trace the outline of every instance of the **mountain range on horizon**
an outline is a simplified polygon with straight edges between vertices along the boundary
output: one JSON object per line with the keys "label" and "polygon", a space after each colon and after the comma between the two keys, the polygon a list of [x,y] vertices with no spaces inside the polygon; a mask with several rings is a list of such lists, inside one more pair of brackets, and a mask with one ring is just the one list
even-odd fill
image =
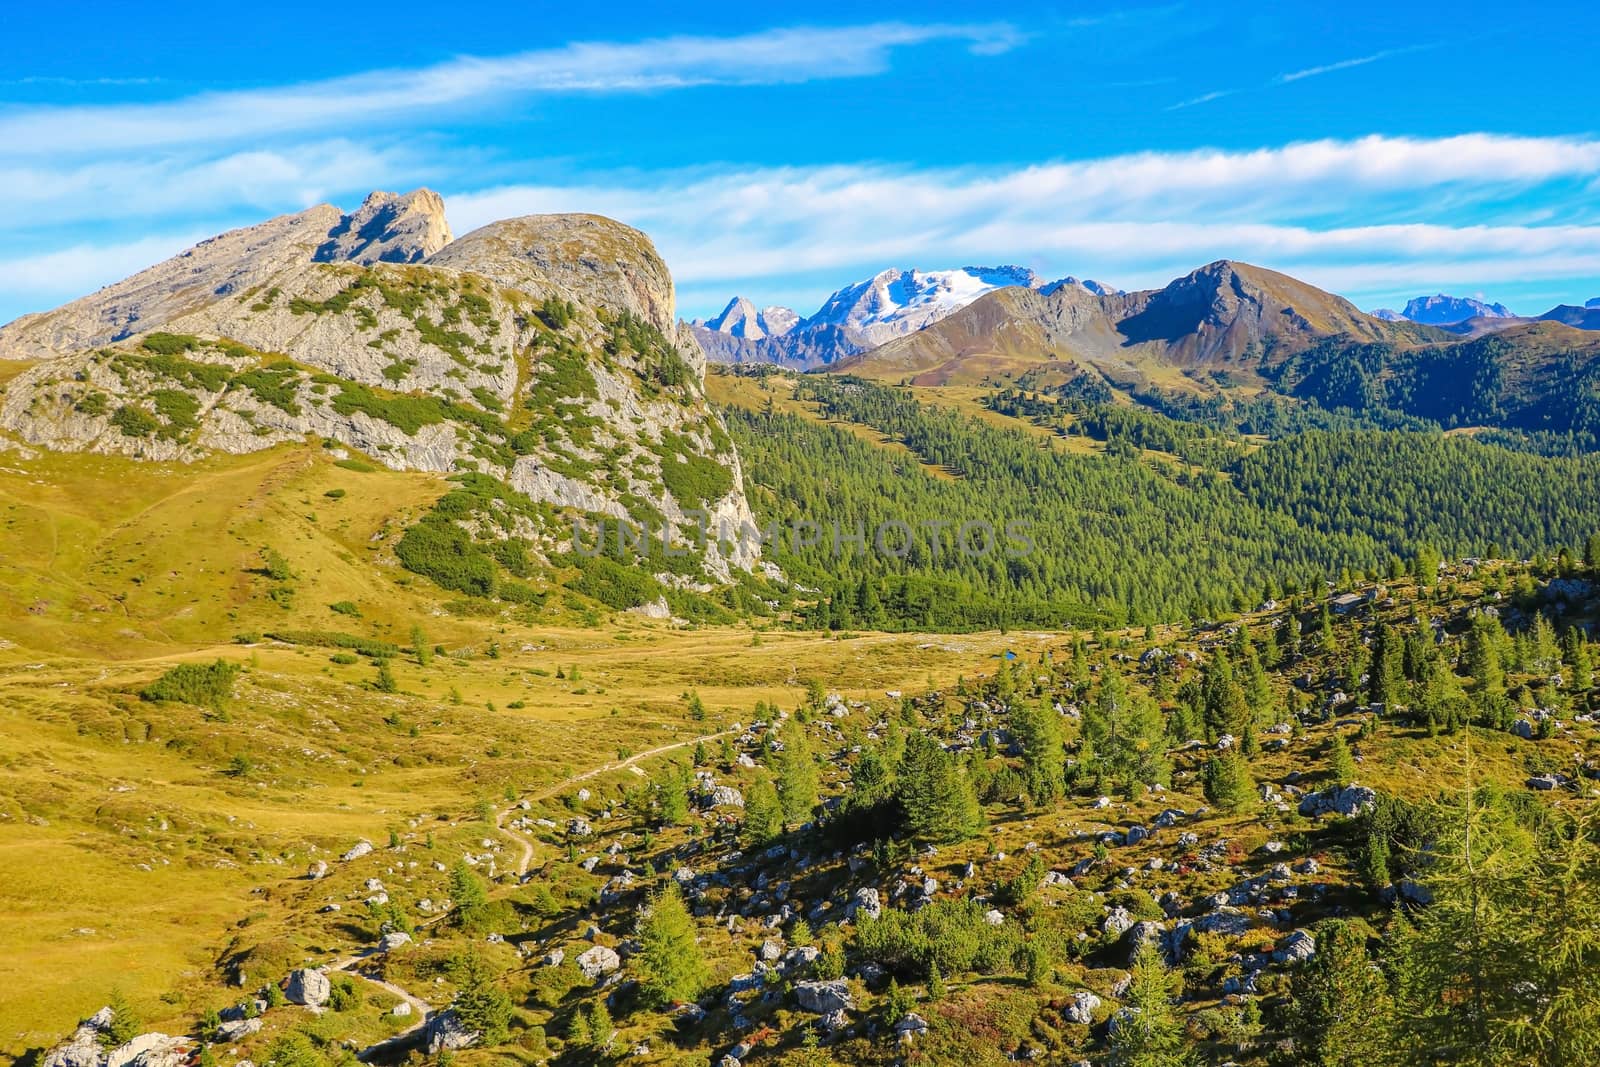
{"label": "mountain range on horizon", "polygon": [[[1009,265],[994,267],[969,266],[943,270],[890,268],[836,290],[810,317],[782,305],[759,307],[745,296],[734,296],[718,315],[685,323],[711,362],[729,364],[765,363],[803,371],[826,368],[932,326],[1002,288],[1020,288],[1048,297],[1067,286],[1097,296],[1124,296],[1124,291],[1097,281],[1069,276],[1046,283],[1031,269]],[[1398,311],[1381,307],[1366,314],[1377,321],[1432,326],[1471,337],[1529,322],[1554,321],[1583,330],[1600,329],[1600,296],[1581,306],[1561,304],[1538,316],[1519,316],[1504,304],[1440,293],[1412,298]]]}
{"label": "mountain range on horizon", "polygon": [[711,361],[725,363],[769,363],[801,370],[823,367],[931,325],[997,289],[1020,286],[1047,294],[1069,285],[1100,295],[1120,291],[1100,282],[1067,277],[1047,282],[1025,266],[1003,265],[934,270],[890,268],[834,291],[812,315],[804,317],[788,307],[774,306],[759,309],[746,297],[735,296],[719,315],[686,324]]}

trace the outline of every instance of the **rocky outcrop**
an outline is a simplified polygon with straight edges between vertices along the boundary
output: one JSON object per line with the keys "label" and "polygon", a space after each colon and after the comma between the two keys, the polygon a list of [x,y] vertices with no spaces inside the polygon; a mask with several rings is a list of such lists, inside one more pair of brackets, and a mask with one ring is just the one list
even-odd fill
{"label": "rocky outcrop", "polygon": [[442,198],[432,190],[419,189],[404,196],[385,192],[372,192],[356,212],[345,216],[329,231],[326,241],[317,248],[313,258],[320,262],[349,262],[365,265],[380,263],[413,263],[421,261],[448,245],[452,239]]}
{"label": "rocky outcrop", "polygon": [[[451,243],[439,197],[421,189],[405,196],[375,192],[351,215],[318,208],[226,234],[98,294],[0,332],[0,356],[47,357],[12,381],[0,401],[0,430],[29,445],[163,461],[189,461],[214,452],[240,454],[312,439],[343,445],[397,470],[484,473],[537,502],[594,520],[624,521],[659,540],[664,526],[701,556],[704,574],[690,582],[717,583],[756,565],[761,547],[743,491],[742,470],[725,428],[703,396],[703,352],[678,343],[671,276],[648,239],[636,230],[597,216],[532,216],[491,224]],[[571,520],[548,511],[514,527],[484,515],[472,532],[526,540],[536,561],[572,546]],[[706,460],[715,466],[708,475],[679,473]]]}
{"label": "rocky outcrop", "polygon": [[424,1045],[428,1056],[435,1057],[444,1052],[453,1052],[470,1047],[478,1041],[481,1035],[477,1032],[469,1030],[456,1012],[452,1009],[430,1016],[427,1022],[424,1037]]}
{"label": "rocky outcrop", "polygon": [[529,215],[495,222],[464,235],[428,259],[428,265],[476,273],[507,287],[538,295],[557,294],[588,306],[635,314],[670,337],[675,331],[675,295],[670,273],[648,237],[637,230],[602,216],[579,214]]}
{"label": "rocky outcrop", "polygon": [[373,192],[359,210],[347,216],[328,203],[215,236],[128,278],[50,312],[26,316],[0,328],[0,358],[30,360],[48,358],[125,339],[136,334],[169,327],[171,323],[215,303],[266,290],[283,273],[318,262],[335,263],[415,262],[438,250],[450,239],[442,202],[436,193],[424,189],[402,196]]}
{"label": "rocky outcrop", "polygon": [[1299,804],[1299,814],[1310,817],[1331,814],[1347,817],[1357,815],[1376,806],[1377,794],[1373,789],[1358,785],[1336,787],[1307,795]]}

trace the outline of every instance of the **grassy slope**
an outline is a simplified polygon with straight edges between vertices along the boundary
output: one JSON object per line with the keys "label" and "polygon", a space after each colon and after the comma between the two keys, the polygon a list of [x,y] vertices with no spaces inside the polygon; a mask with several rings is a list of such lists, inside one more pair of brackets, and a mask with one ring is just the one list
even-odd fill
{"label": "grassy slope", "polygon": [[[290,943],[290,958],[325,958],[350,946],[351,932],[331,921],[308,924],[295,877],[314,856],[336,854],[363,836],[381,845],[391,830],[421,838],[411,821],[438,811],[462,817],[480,800],[557,781],[617,757],[716,728],[687,720],[679,694],[696,688],[717,720],[746,719],[756,700],[794,702],[810,673],[861,696],[946,681],[1005,643],[997,634],[948,639],[869,635],[845,642],[822,636],[727,629],[676,631],[664,624],[622,615],[598,631],[524,626],[505,618],[456,618],[438,610],[445,594],[395,566],[388,546],[406,518],[426,507],[444,487],[436,476],[343,470],[319,449],[294,448],[185,466],[143,464],[106,457],[0,454],[0,702],[0,928],[0,984],[14,991],[0,1003],[0,1055],[49,1043],[120,985],[134,995],[152,1026],[180,1026],[221,996],[219,955],[230,940]],[[232,634],[278,628],[342,630],[407,644],[413,622],[454,653],[423,668],[407,657],[394,662],[401,694],[375,693],[371,664],[334,665],[327,649],[231,643]],[[134,694],[173,663],[222,657],[246,666],[225,718],[183,705],[142,703]],[[268,597],[274,583],[257,573],[263,544],[284,553],[297,575],[288,611]],[[486,829],[461,820],[439,825],[440,847],[475,847]],[[359,620],[330,612],[327,605],[349,599],[361,608]],[[236,754],[252,762],[239,778],[222,773]]]}

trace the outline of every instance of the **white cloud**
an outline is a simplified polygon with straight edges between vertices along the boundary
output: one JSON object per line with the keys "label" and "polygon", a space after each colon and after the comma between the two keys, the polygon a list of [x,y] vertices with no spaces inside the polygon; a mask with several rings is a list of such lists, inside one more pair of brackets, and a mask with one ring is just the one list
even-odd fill
{"label": "white cloud", "polygon": [[[810,307],[838,283],[890,265],[938,267],[1016,261],[1046,273],[1091,276],[1126,287],[1158,285],[1207,261],[1227,257],[1256,262],[1350,294],[1463,284],[1479,287],[1544,279],[1600,278],[1600,218],[1584,188],[1600,176],[1598,139],[1513,137],[1477,133],[1438,139],[1381,137],[1316,141],[1250,151],[1154,152],[1020,167],[913,170],[883,165],[725,169],[599,175],[582,183],[442,190],[457,234],[496,219],[539,212],[587,211],[618,217],[651,235],[676,275],[688,314],[714,312],[733,293]],[[320,197],[323,184],[357,184],[362,173],[409,189],[411,157],[333,140],[311,152],[240,153],[185,175],[139,172],[129,195],[142,210],[156,200],[204,202],[211,189],[256,182],[263,198],[299,190],[295,205]],[[15,300],[63,300],[161,258],[141,242],[100,252],[87,248],[0,263],[0,290]],[[97,171],[73,179],[71,199],[112,199],[116,182]],[[51,182],[39,177],[20,194],[48,204]]]}
{"label": "white cloud", "polygon": [[42,306],[90,292],[176,254],[210,235],[201,232],[150,237],[120,244],[81,244],[58,250],[0,260],[0,289],[9,299],[36,300]]}
{"label": "white cloud", "polygon": [[1380,137],[1312,142],[1247,152],[1142,153],[1090,161],[1005,169],[911,171],[879,166],[749,169],[723,173],[701,171],[569,186],[513,186],[446,197],[458,233],[497,218],[538,212],[588,210],[619,217],[653,236],[687,295],[686,310],[698,315],[738,291],[757,299],[809,299],[815,287],[794,280],[834,273],[836,282],[889,265],[940,267],[971,263],[1018,262],[1049,272],[1088,274],[1122,285],[1158,285],[1212,258],[1239,258],[1300,274],[1312,281],[1362,293],[1410,277],[1418,285],[1600,275],[1600,228],[1579,210],[1566,211],[1564,225],[1493,221],[1506,197],[1546,183],[1578,184],[1600,172],[1600,140],[1469,135],[1431,140]]}
{"label": "white cloud", "polygon": [[212,146],[256,138],[299,134],[417,114],[526,94],[638,92],[717,84],[773,84],[874,74],[886,69],[893,49],[938,41],[963,42],[979,54],[992,55],[1014,46],[1021,37],[1004,23],[914,25],[890,22],[859,26],[781,29],[733,37],[674,37],[631,43],[582,43],[502,57],[465,57],[421,69],[376,71],[315,82],[257,90],[206,93],[164,103],[130,105],[20,108],[0,114],[0,157],[90,155],[188,145]]}
{"label": "white cloud", "polygon": [[208,158],[192,158],[182,155],[156,155],[53,165],[0,160],[0,182],[12,212],[0,229],[23,228],[47,219],[51,227],[81,222],[182,215],[192,218],[243,208],[264,212],[280,210],[284,205],[307,206],[347,190],[396,184],[410,187],[436,178],[437,157],[405,147],[378,147],[331,139],[283,148],[248,149]]}
{"label": "white cloud", "polygon": [[1341,71],[1366,65],[1388,59],[1425,50],[1437,46],[1429,45],[1417,45],[1408,47],[1384,50],[1368,55],[1311,67],[1280,75],[1275,81],[1280,84],[1290,83],[1308,78]]}

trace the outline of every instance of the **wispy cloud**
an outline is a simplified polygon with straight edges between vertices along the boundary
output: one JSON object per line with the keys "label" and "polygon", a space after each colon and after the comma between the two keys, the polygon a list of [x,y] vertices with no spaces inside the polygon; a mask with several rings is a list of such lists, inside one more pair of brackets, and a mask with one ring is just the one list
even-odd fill
{"label": "wispy cloud", "polygon": [[1164,110],[1171,111],[1180,110],[1207,103],[1233,95],[1241,91],[1236,89],[1215,90],[1171,105]]}
{"label": "wispy cloud", "polygon": [[426,68],[379,71],[270,89],[206,93],[157,104],[22,108],[0,115],[0,157],[75,155],[240,142],[256,138],[311,133],[358,123],[438,113],[453,107],[524,95],[647,92],[713,85],[779,84],[870,75],[885,70],[894,49],[936,42],[958,42],[985,56],[1009,50],[1022,40],[1017,31],[1003,23],[917,25],[891,22],[853,26],[783,29],[730,37],[679,36],[632,43],[582,43],[500,57],[464,57]]}
{"label": "wispy cloud", "polygon": [[1406,47],[1384,50],[1368,55],[1311,67],[1279,75],[1275,80],[1275,84],[1286,84],[1309,78],[1367,65],[1391,58],[1427,50],[1438,46],[1434,45],[1415,45]]}
{"label": "wispy cloud", "polygon": [[[513,186],[448,197],[458,233],[497,218],[536,212],[590,210],[619,217],[652,235],[684,288],[690,313],[713,310],[737,291],[756,298],[806,301],[859,271],[883,267],[1019,261],[1046,272],[1090,274],[1124,285],[1159,284],[1212,258],[1240,258],[1303,274],[1311,281],[1359,292],[1404,276],[1426,286],[1600,273],[1600,218],[1571,211],[1566,225],[1461,225],[1454,220],[1479,208],[1492,209],[1509,191],[1552,182],[1568,187],[1600,172],[1600,140],[1473,135],[1436,139],[1384,138],[1313,142],[1248,152],[1147,153],[1002,170],[967,168],[928,171],[856,166],[693,172],[565,186]],[[792,280],[808,275],[830,279],[818,293]],[[1371,225],[1375,215],[1403,220]],[[1450,212],[1435,210],[1441,199],[1451,200]]]}
{"label": "wispy cloud", "polygon": [[[845,279],[890,265],[938,266],[1019,261],[1045,273],[1091,275],[1125,286],[1159,285],[1205,261],[1225,257],[1256,261],[1346,293],[1600,276],[1600,215],[1585,187],[1600,178],[1600,137],[1521,137],[1477,133],[1443,138],[1372,137],[1312,141],[1246,151],[1147,152],[1037,165],[920,169],[882,165],[790,167],[703,167],[663,172],[604,173],[568,183],[480,186],[462,168],[439,180],[456,233],[511,215],[585,210],[615,217],[646,231],[666,256],[691,315],[713,311],[735,293],[808,307]],[[265,196],[316,189],[335,172],[342,184],[413,186],[429,153],[409,154],[329,140],[302,154],[240,152],[189,178],[158,169],[133,175],[150,205],[176,197],[202,202],[220,189],[258,180]],[[107,283],[175,248],[171,239],[153,243],[87,247],[0,262],[0,293],[64,299]],[[72,203],[111,199],[117,176],[97,171],[75,177]],[[52,204],[45,176],[21,186],[0,164],[0,183],[16,185],[31,204]],[[1550,212],[1538,216],[1507,207],[1531,189]]]}
{"label": "wispy cloud", "polygon": [[1384,50],[1369,55],[1347,59],[1280,74],[1252,90],[1234,88],[1209,92],[1169,105],[1165,110],[1176,111],[1211,102],[1248,91],[1256,91],[1289,84],[1315,77],[1367,65],[1403,55],[1412,54],[1438,48],[1439,44],[1421,44]]}

